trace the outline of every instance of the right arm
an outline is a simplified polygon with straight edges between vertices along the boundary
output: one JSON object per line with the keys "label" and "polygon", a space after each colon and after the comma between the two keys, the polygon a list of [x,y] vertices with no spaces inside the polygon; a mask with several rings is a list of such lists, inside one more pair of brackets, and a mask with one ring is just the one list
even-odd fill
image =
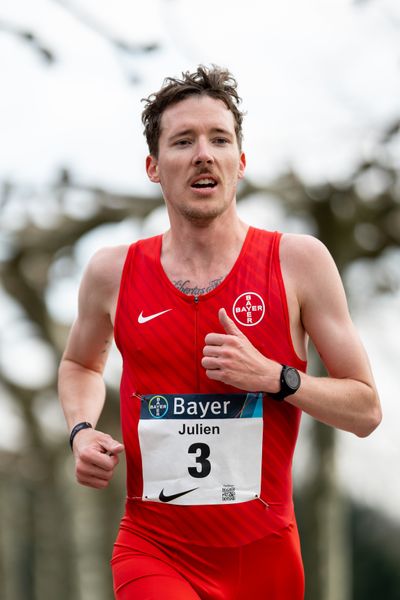
{"label": "right arm", "polygon": [[105,388],[103,373],[113,336],[113,326],[111,318],[115,306],[126,248],[120,247],[101,250],[91,260],[84,274],[79,292],[78,309],[78,316],[71,330],[59,370],[59,396],[69,431],[78,423],[86,421],[92,424],[93,429],[83,429],[76,434],[73,443],[77,479],[81,484],[99,488],[107,487],[118,461],[118,456],[124,446],[108,435],[95,429],[105,402]]}

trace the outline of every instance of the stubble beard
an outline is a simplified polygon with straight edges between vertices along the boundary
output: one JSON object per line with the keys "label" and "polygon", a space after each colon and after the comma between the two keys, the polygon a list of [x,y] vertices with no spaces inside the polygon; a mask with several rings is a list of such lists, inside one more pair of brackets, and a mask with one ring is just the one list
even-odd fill
{"label": "stubble beard", "polygon": [[179,213],[190,222],[190,223],[199,227],[205,227],[228,210],[235,201],[233,197],[231,200],[225,199],[211,205],[212,206],[207,206],[207,201],[197,200],[189,204],[184,204],[179,207]]}
{"label": "stubble beard", "polygon": [[185,217],[189,222],[199,227],[205,227],[211,223],[215,219],[221,215],[225,211],[224,209],[215,207],[206,211],[204,210],[199,210],[198,208],[185,206],[180,211],[181,215]]}

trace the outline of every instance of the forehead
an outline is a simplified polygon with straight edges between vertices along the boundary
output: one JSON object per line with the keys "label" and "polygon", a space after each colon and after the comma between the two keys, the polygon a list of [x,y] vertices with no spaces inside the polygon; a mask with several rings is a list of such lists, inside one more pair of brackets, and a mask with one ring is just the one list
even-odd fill
{"label": "forehead", "polygon": [[164,112],[161,119],[161,137],[166,136],[168,137],[180,131],[193,130],[223,129],[235,133],[235,123],[233,114],[227,107],[223,101],[207,96],[195,95],[187,98],[167,108]]}

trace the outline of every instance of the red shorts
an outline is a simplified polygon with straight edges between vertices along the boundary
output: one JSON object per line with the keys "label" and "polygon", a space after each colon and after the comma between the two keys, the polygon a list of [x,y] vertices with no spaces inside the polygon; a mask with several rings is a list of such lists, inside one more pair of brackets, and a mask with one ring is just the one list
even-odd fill
{"label": "red shorts", "polygon": [[111,563],[113,574],[115,599],[120,600],[218,600],[247,600],[252,597],[261,600],[304,600],[304,575],[297,527],[293,525],[281,532],[240,547],[207,547],[182,544],[172,547],[161,546],[154,542],[149,542],[125,528],[121,528],[116,541]]}

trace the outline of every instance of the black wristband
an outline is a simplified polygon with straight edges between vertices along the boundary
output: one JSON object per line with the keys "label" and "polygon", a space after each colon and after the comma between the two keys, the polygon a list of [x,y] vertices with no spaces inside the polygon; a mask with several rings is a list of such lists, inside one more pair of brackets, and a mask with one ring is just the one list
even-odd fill
{"label": "black wristband", "polygon": [[77,424],[76,424],[71,431],[69,441],[71,449],[72,451],[73,447],[73,441],[77,433],[83,429],[92,428],[92,425],[88,422],[81,422]]}

